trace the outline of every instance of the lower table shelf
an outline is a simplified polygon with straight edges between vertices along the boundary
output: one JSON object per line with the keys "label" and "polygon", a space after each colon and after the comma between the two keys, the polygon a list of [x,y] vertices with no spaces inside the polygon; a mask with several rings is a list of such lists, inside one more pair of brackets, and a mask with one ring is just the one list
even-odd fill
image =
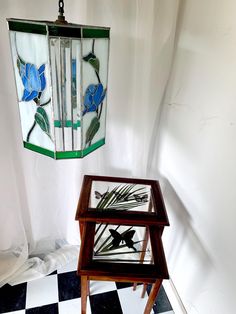
{"label": "lower table shelf", "polygon": [[[77,273],[81,276],[81,290],[82,314],[86,314],[86,305],[89,288],[89,280],[131,282],[153,283],[152,289],[148,299],[144,313],[146,314],[150,313],[163,279],[169,279],[167,266],[161,238],[162,229],[155,226],[142,226],[144,229],[144,239],[137,241],[133,240],[134,232],[129,235],[130,241],[125,241],[124,236],[127,232],[136,231],[135,227],[140,228],[140,226],[126,226],[123,232],[119,229],[121,225],[115,226],[111,229],[111,225],[106,224],[103,228],[109,229],[110,235],[99,245],[101,254],[96,254],[97,250],[95,249],[102,237],[99,232],[102,227],[94,222],[84,222],[83,227],[80,253]],[[117,230],[115,231],[122,237],[116,240],[111,230]],[[144,258],[146,254],[149,254],[149,259]],[[135,254],[139,259],[131,257]],[[139,250],[137,244],[139,244],[141,249]],[[108,257],[110,253],[110,259]]]}

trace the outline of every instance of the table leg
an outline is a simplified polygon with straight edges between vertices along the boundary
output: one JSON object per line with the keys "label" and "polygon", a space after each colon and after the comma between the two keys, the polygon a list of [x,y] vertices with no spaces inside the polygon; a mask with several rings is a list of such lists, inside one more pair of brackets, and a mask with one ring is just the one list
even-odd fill
{"label": "table leg", "polygon": [[90,280],[87,280],[87,296],[91,295],[90,294]]}
{"label": "table leg", "polygon": [[82,239],[82,237],[83,231],[84,223],[79,222],[80,238]]}
{"label": "table leg", "polygon": [[87,301],[88,285],[88,280],[87,276],[81,276],[81,314],[86,314]]}
{"label": "table leg", "polygon": [[143,288],[141,296],[141,298],[144,298],[147,288],[147,283],[143,283]]}
{"label": "table leg", "polygon": [[150,293],[149,296],[144,312],[144,314],[150,314],[151,311],[153,307],[153,305],[156,299],[157,295],[162,283],[162,279],[157,279],[155,283],[153,285]]}
{"label": "table leg", "polygon": [[[146,227],[143,243],[142,247],[142,251],[140,259],[140,263],[144,263],[142,262],[144,261],[147,248],[148,241],[149,237],[149,231],[148,227]],[[143,298],[145,294],[147,286],[147,284],[143,283],[143,292],[142,290],[141,298]]]}

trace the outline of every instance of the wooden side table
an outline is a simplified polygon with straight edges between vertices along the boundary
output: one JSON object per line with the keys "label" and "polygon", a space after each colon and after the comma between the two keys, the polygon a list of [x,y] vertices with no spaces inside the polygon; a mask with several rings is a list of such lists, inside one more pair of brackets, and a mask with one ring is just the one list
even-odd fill
{"label": "wooden side table", "polygon": [[153,284],[144,313],[146,314],[150,313],[163,279],[169,278],[162,242],[161,238],[164,227],[169,225],[168,219],[158,181],[141,179],[95,176],[84,176],[82,187],[77,210],[76,217],[80,224],[81,242],[81,246],[77,273],[81,276],[81,288],[82,314],[86,314],[86,303],[89,284],[89,280],[102,280],[121,281],[125,282],[129,281],[134,283],[141,282],[146,286],[147,282]]}
{"label": "wooden side table", "polygon": [[[161,237],[161,230],[154,226],[135,226],[98,224],[95,222],[86,222],[83,227],[81,246],[77,273],[81,276],[81,313],[86,314],[87,297],[89,289],[89,280],[125,282],[132,282],[136,283],[141,282],[145,284],[150,283],[154,284],[153,285],[143,314],[149,314],[153,306],[163,279],[169,278],[164,252]],[[136,241],[135,234],[142,230],[149,235],[145,244],[147,251],[143,251],[143,241]],[[114,241],[111,230],[114,230],[121,235],[123,240]],[[131,237],[131,233],[127,238],[127,234],[132,232],[133,236],[130,243],[127,239]],[[106,237],[109,232],[110,236]],[[150,248],[148,243],[150,240]],[[103,233],[104,227],[106,229]],[[126,243],[121,243],[123,241]]]}

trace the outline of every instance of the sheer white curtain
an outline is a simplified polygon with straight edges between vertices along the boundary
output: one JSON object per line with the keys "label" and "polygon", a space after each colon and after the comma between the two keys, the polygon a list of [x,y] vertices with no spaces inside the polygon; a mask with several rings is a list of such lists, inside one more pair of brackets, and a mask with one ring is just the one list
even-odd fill
{"label": "sheer white curtain", "polygon": [[0,225],[0,284],[10,283],[14,284],[44,275],[73,258],[77,258],[79,241],[78,227],[74,219],[76,207],[83,175],[90,174],[142,177],[157,177],[153,168],[156,140],[162,101],[170,71],[173,51],[178,4],[178,0],[117,0],[113,1],[107,0],[75,0],[65,1],[66,17],[70,22],[111,26],[111,39],[107,131],[107,145],[81,160],[55,161],[49,158],[23,149],[21,139],[13,74],[11,62],[7,28],[5,21],[6,17],[52,20],[57,16],[57,1],[15,0],[1,2],[1,20],[0,35],[1,39],[0,82],[0,130],[1,147],[0,162],[1,171],[0,182],[1,186]]}

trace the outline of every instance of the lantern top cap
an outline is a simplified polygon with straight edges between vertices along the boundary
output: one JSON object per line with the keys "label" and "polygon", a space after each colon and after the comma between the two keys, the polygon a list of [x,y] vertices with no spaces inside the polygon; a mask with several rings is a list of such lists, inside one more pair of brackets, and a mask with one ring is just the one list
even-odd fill
{"label": "lantern top cap", "polygon": [[51,21],[27,20],[23,19],[11,18],[7,19],[9,30],[30,33],[43,34],[43,35],[68,37],[85,38],[109,38],[110,32],[110,27],[95,26],[78,24],[70,23],[65,24],[61,24]]}
{"label": "lantern top cap", "polygon": [[88,25],[71,23],[63,24],[56,23],[55,21],[39,20],[31,20],[15,18],[7,18],[7,21],[10,22],[16,22],[29,24],[46,25],[53,25],[59,27],[68,27],[85,28],[105,29],[109,30],[110,28],[111,27],[104,26],[100,26]]}

